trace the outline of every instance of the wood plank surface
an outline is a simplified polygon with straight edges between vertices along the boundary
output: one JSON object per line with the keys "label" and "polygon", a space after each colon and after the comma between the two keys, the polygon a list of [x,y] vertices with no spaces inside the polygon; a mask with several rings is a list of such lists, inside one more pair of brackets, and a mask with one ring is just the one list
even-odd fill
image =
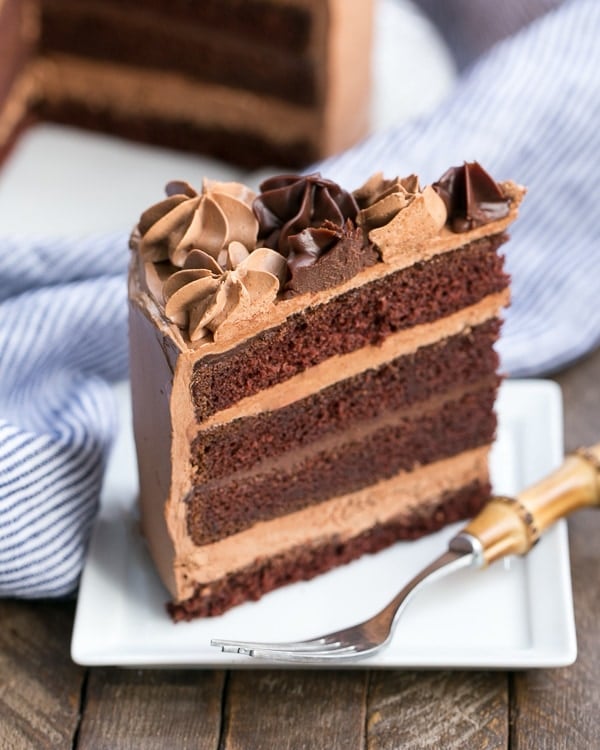
{"label": "wood plank surface", "polygon": [[84,710],[77,749],[84,750],[163,750],[170,748],[181,750],[217,750],[221,728],[221,703],[225,676],[223,672],[198,670],[132,670],[103,668],[91,670],[85,697]]}
{"label": "wood plank surface", "polygon": [[457,672],[445,671],[423,672],[399,671],[378,671],[371,674],[368,701],[367,750],[382,750],[440,748],[447,750],[505,750],[508,745],[508,680],[506,674],[499,672]]}
{"label": "wood plank surface", "polygon": [[70,641],[74,608],[73,602],[23,602],[0,599],[0,750],[20,750],[71,749],[79,718],[81,688],[84,680],[84,671],[70,660]]}
{"label": "wood plank surface", "polygon": [[244,670],[230,673],[225,708],[221,750],[335,750],[340,749],[363,750],[365,737],[365,718],[368,672],[355,670],[344,671],[280,670]]}
{"label": "wood plank surface", "polygon": [[570,537],[575,615],[578,640],[578,657],[575,664],[567,668],[516,673],[513,706],[513,730],[511,747],[515,750],[554,750],[561,747],[570,750],[594,750],[600,747],[600,633],[598,626],[600,619],[600,587],[599,582],[600,560],[600,512],[587,510],[574,517],[570,525]]}

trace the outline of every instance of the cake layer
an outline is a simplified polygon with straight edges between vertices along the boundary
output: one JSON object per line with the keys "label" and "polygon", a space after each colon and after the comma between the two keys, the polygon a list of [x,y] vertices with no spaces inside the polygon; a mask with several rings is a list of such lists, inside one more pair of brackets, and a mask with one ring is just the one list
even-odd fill
{"label": "cake layer", "polygon": [[408,329],[402,329],[390,335],[381,343],[370,345],[349,353],[332,357],[271,387],[243,398],[235,404],[212,415],[198,424],[198,430],[203,431],[241,419],[284,408],[294,402],[308,397],[341,381],[361,374],[367,369],[376,369],[401,357],[413,355],[420,349],[460,335],[469,335],[472,330],[500,316],[502,309],[510,303],[510,293],[508,288],[500,292],[489,295],[475,304],[436,321],[418,325]]}
{"label": "cake layer", "polygon": [[346,4],[345,0],[242,0],[165,3],[160,0],[142,6],[129,2],[77,2],[73,0],[44,0],[40,57],[35,61],[40,85],[34,112],[43,118],[184,150],[205,152],[249,168],[271,164],[302,166],[351,146],[368,131],[372,24],[372,0]]}
{"label": "cake layer", "polygon": [[197,3],[186,0],[145,0],[142,7],[137,0],[86,0],[85,4],[79,0],[43,0],[43,20],[53,32],[45,31],[45,45],[55,48],[53,33],[61,33],[56,27],[63,20],[70,19],[72,15],[81,13],[83,7],[92,17],[107,12],[132,15],[139,19],[146,18],[154,22],[174,20],[183,21],[218,32],[248,36],[248,30],[252,29],[252,38],[257,46],[269,46],[285,48],[290,52],[301,53],[307,49],[311,35],[311,18],[307,9],[325,4],[320,0],[318,4],[311,0],[278,0],[274,2],[266,0],[203,0]]}
{"label": "cake layer", "polygon": [[190,597],[178,602],[170,602],[166,607],[175,621],[188,620],[198,617],[219,615],[234,606],[252,600],[258,600],[265,594],[277,588],[297,581],[308,580],[335,567],[349,562],[367,553],[377,552],[400,540],[415,539],[438,530],[448,524],[471,517],[479,511],[490,496],[490,485],[484,481],[475,481],[458,489],[444,492],[441,496],[392,519],[375,523],[369,528],[347,539],[335,535],[310,543],[304,543],[273,555],[258,555],[255,561],[207,583],[197,583]]}
{"label": "cake layer", "polygon": [[215,84],[203,84],[173,73],[134,69],[127,66],[87,61],[73,56],[56,54],[36,62],[36,73],[43,96],[37,103],[37,112],[47,119],[97,130],[104,130],[147,142],[167,145],[184,150],[210,150],[214,155],[249,166],[264,164],[263,155],[273,163],[294,163],[294,158],[301,154],[303,159],[317,158],[320,153],[322,128],[319,113],[281,100]]}
{"label": "cake layer", "polygon": [[[171,9],[152,12],[145,7],[141,13],[138,5],[52,1],[44,3],[42,51],[65,53],[88,59],[111,62],[138,68],[181,73],[194,79],[265,94],[306,106],[315,106],[323,100],[323,75],[316,58],[308,57],[306,47],[299,48],[297,42],[301,39],[307,42],[310,34],[311,17],[305,10],[278,4],[246,1],[249,11],[236,16],[235,10],[241,3],[220,2],[221,14],[204,8],[204,2],[196,4],[197,11],[193,14],[172,14]],[[263,26],[258,13],[267,9],[272,28],[270,34]],[[258,36],[248,34],[248,28],[259,28]],[[255,26],[244,25],[244,15],[248,17],[246,23],[255,22]],[[228,17],[230,22],[224,25],[222,17]],[[322,14],[327,12],[326,4],[322,4]],[[291,45],[286,45],[286,38],[291,38]],[[297,22],[299,29],[298,35],[294,26]]]}
{"label": "cake layer", "polygon": [[495,251],[506,239],[505,233],[488,238],[479,239],[458,250],[441,254],[424,263],[418,263],[333,297],[327,304],[311,307],[291,315],[282,324],[264,331],[226,353],[205,356],[195,364],[192,386],[192,394],[198,422],[250,395],[270,387],[322,362],[330,357],[358,350],[366,346],[381,344],[390,334],[446,317],[508,287],[508,277],[503,271],[503,260]]}
{"label": "cake layer", "polygon": [[[192,458],[196,482],[223,477],[248,468],[261,461],[313,443],[327,435],[350,430],[361,421],[375,418],[384,413],[396,412],[452,388],[474,384],[493,374],[498,366],[498,358],[493,348],[499,332],[500,321],[492,319],[463,334],[457,334],[443,341],[429,345],[326,387],[281,408],[242,418],[199,432],[192,445]],[[371,364],[366,353],[363,357],[363,367]]]}
{"label": "cake layer", "polygon": [[240,471],[224,478],[203,483],[194,488],[186,500],[187,531],[194,544],[203,545],[237,533],[258,522],[280,517],[337,496],[353,492],[404,471],[488,444],[494,439],[496,420],[493,408],[499,378],[493,376],[466,392],[462,389],[449,393],[447,398],[433,398],[409,408],[395,412],[388,412],[358,425],[341,435],[326,436],[310,445],[291,452],[278,459],[267,459],[250,471]]}
{"label": "cake layer", "polygon": [[309,140],[308,133],[288,142],[275,142],[257,132],[253,133],[233,128],[227,129],[217,124],[192,122],[187,120],[171,120],[158,114],[142,112],[129,115],[124,112],[105,108],[93,110],[82,100],[71,99],[67,100],[42,101],[35,108],[38,117],[60,124],[78,127],[88,130],[107,133],[150,145],[169,147],[180,151],[205,153],[249,169],[257,168],[270,163],[292,166],[318,160],[322,155],[317,146]]}
{"label": "cake layer", "polygon": [[176,581],[169,587],[175,599],[180,601],[193,595],[195,581],[203,584],[220,579],[234,572],[255,564],[260,557],[284,554],[301,545],[314,545],[334,537],[340,542],[353,538],[376,525],[383,525],[394,519],[414,517],[417,512],[422,515],[422,523],[426,523],[439,499],[474,483],[486,488],[489,483],[487,460],[489,446],[485,446],[424,466],[419,466],[408,472],[401,472],[391,478],[354,492],[332,498],[324,502],[272,520],[258,523],[248,529],[210,544],[197,546],[180,527],[175,537],[177,554],[173,569]]}

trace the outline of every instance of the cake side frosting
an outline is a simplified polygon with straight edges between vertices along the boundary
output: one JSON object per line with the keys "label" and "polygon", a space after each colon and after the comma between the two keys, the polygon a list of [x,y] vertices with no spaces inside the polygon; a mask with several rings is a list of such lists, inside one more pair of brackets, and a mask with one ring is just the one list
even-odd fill
{"label": "cake side frosting", "polygon": [[330,26],[329,43],[327,48],[328,64],[325,69],[326,106],[323,112],[323,139],[320,150],[324,154],[337,153],[350,147],[369,132],[370,120],[370,96],[372,89],[372,47],[374,15],[373,0],[363,0],[359,3],[349,3],[345,0],[330,0],[328,9]]}

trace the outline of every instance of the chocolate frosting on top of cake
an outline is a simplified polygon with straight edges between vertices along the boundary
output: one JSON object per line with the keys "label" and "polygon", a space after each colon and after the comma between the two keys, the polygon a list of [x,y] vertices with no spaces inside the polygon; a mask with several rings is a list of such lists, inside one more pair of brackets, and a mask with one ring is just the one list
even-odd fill
{"label": "chocolate frosting on top of cake", "polygon": [[470,230],[476,235],[482,231],[479,227],[516,211],[523,189],[509,182],[499,187],[476,162],[448,170],[439,182],[421,189],[416,175],[388,180],[379,172],[352,194],[317,173],[308,176],[282,175],[264,181],[258,196],[241,183],[204,181],[200,194],[185,181],[170,182],[166,188],[167,198],[144,211],[129,243],[136,254],[142,288],[155,301],[162,315],[187,333],[187,341],[204,343],[227,341],[281,316],[276,310],[282,302],[281,315],[286,315],[293,296],[321,293],[347,284],[362,271],[381,262],[398,268],[415,263],[451,243],[452,232],[444,225],[451,222],[454,232]]}
{"label": "chocolate frosting on top of cake", "polygon": [[[302,244],[304,232],[291,238],[292,251],[287,263],[292,275],[285,288],[285,298],[309,292],[316,292],[339,285],[353,277],[364,268],[375,264],[380,260],[379,255],[372,244],[365,244],[363,231],[348,220],[342,228],[327,221],[320,229],[315,240],[307,238],[306,244]],[[313,249],[313,243],[323,243],[323,250]]]}
{"label": "chocolate frosting on top of cake", "polygon": [[140,237],[138,244],[140,254],[145,262],[159,262],[168,260],[177,267],[183,267],[191,250],[200,249],[219,262],[221,254],[224,259],[229,242],[236,241],[242,243],[246,248],[255,249],[258,230],[258,222],[251,208],[254,193],[242,184],[233,182],[222,183],[205,180],[200,195],[186,182],[171,182],[166,186],[167,198],[149,208],[141,215],[138,226]]}
{"label": "chocolate frosting on top of cake", "polygon": [[386,263],[396,263],[399,257],[412,253],[423,242],[438,235],[446,222],[447,214],[445,204],[431,185],[421,190],[416,175],[386,181],[381,173],[377,173],[354,193],[360,208],[357,220]]}
{"label": "chocolate frosting on top of cake", "polygon": [[448,212],[448,223],[453,232],[465,232],[471,229],[505,217],[509,214],[510,202],[504,195],[499,186],[477,161],[466,163],[461,166],[449,168],[432,186],[444,201]]}
{"label": "chocolate frosting on top of cake", "polygon": [[353,193],[360,210],[358,214],[358,223],[368,232],[389,223],[399,211],[407,207],[420,192],[418,177],[414,174],[404,178],[385,179],[380,171],[375,174],[360,188]]}
{"label": "chocolate frosting on top of cake", "polygon": [[310,255],[316,260],[322,252],[330,247],[326,237],[321,231],[324,223],[329,222],[340,227],[344,225],[347,219],[355,220],[358,207],[352,195],[334,182],[324,178],[318,172],[307,176],[293,175],[280,175],[265,180],[260,186],[261,192],[252,205],[259,222],[259,243],[277,250],[286,258],[290,255],[293,247],[290,241],[293,236],[303,233],[303,237],[296,246],[312,247]]}
{"label": "chocolate frosting on top of cake", "polygon": [[237,321],[259,314],[272,305],[285,278],[286,272],[285,259],[278,253],[268,248],[259,248],[250,253],[241,242],[232,241],[226,250],[225,269],[210,255],[200,250],[194,250],[189,253],[183,268],[170,276],[163,285],[163,294],[166,301],[164,314],[181,328],[187,328],[190,340],[196,341],[212,335],[215,342],[232,334]]}
{"label": "chocolate frosting on top of cake", "polygon": [[288,265],[292,276],[300,268],[314,265],[321,255],[327,252],[341,239],[343,232],[342,227],[330,221],[325,221],[321,227],[304,229],[299,233],[288,238],[290,250],[288,258]]}

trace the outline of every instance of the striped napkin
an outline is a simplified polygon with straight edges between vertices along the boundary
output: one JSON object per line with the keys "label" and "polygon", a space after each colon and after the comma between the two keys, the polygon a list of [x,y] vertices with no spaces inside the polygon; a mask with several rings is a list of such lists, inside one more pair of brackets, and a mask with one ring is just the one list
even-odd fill
{"label": "striped napkin", "polygon": [[[374,135],[350,151],[318,165],[322,172],[351,189],[379,168],[389,176],[419,172],[424,183],[437,179],[449,166],[476,159],[498,179],[511,178],[528,186],[529,192],[507,248],[507,264],[513,278],[513,299],[500,344],[503,366],[512,376],[549,373],[580,357],[600,343],[600,245],[597,238],[598,162],[600,147],[600,3],[596,0],[576,0],[566,3],[492,48],[461,75],[451,96],[428,116]],[[60,596],[75,590],[97,504],[106,458],[116,427],[109,383],[126,376],[126,237],[121,234],[80,240],[36,242],[6,238],[0,240],[0,595],[26,597]]]}
{"label": "striped napkin", "polygon": [[110,383],[127,375],[126,237],[114,235],[77,242],[72,240],[34,244],[7,239],[0,240],[0,595],[34,597],[63,595],[75,589],[84,558],[91,525],[96,513],[105,463],[117,427]]}

